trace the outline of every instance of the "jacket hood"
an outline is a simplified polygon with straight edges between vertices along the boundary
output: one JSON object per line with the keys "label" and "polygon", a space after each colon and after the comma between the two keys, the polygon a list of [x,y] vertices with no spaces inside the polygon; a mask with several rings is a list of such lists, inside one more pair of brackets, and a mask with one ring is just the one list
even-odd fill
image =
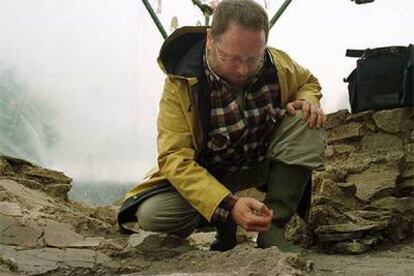
{"label": "jacket hood", "polygon": [[162,70],[167,74],[182,77],[197,77],[204,72],[204,66],[202,60],[205,49],[206,33],[207,27],[182,27],[173,32],[164,42],[161,48],[158,59],[158,63]]}

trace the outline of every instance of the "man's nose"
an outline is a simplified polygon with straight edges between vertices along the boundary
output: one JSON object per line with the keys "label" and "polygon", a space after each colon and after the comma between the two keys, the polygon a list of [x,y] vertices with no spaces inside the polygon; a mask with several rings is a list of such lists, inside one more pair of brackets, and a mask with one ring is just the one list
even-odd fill
{"label": "man's nose", "polygon": [[242,63],[241,61],[238,67],[237,72],[242,76],[246,76],[248,74],[249,70],[249,68],[246,62],[243,61]]}

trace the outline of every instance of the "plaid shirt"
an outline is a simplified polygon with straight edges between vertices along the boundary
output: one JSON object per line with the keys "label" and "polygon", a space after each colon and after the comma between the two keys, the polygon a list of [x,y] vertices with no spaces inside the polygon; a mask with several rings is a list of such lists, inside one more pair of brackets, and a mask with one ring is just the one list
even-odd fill
{"label": "plaid shirt", "polygon": [[[210,102],[211,107],[210,120],[210,129],[208,136],[206,158],[206,166],[215,176],[223,176],[234,172],[240,169],[248,169],[252,164],[262,161],[265,157],[269,137],[277,120],[283,116],[284,112],[281,107],[279,86],[276,69],[269,55],[266,56],[263,66],[245,88],[241,104],[243,108],[238,103],[234,90],[228,83],[213,72],[209,66],[206,55],[204,55],[205,72],[208,85],[211,91]],[[213,215],[213,221],[227,221],[229,212],[238,199],[231,195],[223,200]]]}

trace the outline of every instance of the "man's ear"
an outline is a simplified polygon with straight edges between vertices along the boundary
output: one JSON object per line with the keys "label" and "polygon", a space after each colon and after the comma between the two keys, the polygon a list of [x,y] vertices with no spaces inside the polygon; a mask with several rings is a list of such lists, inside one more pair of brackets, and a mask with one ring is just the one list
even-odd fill
{"label": "man's ear", "polygon": [[211,32],[211,29],[207,29],[206,32],[207,33],[206,40],[206,45],[207,49],[211,50],[210,49],[212,48],[213,40],[214,40],[213,36]]}

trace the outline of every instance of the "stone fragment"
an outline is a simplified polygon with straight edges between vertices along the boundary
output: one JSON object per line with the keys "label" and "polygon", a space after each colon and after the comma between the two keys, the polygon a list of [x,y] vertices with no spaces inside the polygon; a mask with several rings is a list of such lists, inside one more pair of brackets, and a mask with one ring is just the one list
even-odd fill
{"label": "stone fragment", "polygon": [[[410,126],[408,124],[413,122],[409,118],[413,115],[413,111],[408,108],[395,108],[397,109],[385,110],[377,112],[373,115],[373,119],[378,127],[383,130],[390,133],[396,133],[408,130]],[[413,126],[410,127],[413,129]]]}
{"label": "stone fragment", "polygon": [[105,241],[106,240],[102,237],[93,237],[89,238],[89,237],[83,240],[79,241],[76,241],[72,243],[68,244],[68,247],[96,247],[100,246],[101,243]]}
{"label": "stone fragment", "polygon": [[23,165],[32,166],[34,165],[30,162],[23,159],[18,158],[2,154],[0,154],[4,160],[5,159],[11,166],[19,165]]}
{"label": "stone fragment", "polygon": [[361,237],[363,233],[361,232],[352,232],[350,233],[322,233],[317,235],[318,239],[318,242],[324,243],[327,242],[338,241],[351,240],[356,239]]}
{"label": "stone fragment", "polygon": [[317,197],[323,197],[328,199],[328,204],[332,205],[339,209],[353,209],[361,205],[355,197],[349,195],[354,192],[356,188],[352,185],[347,189],[339,188],[338,184],[329,179],[322,180],[322,184]]}
{"label": "stone fragment", "polygon": [[346,120],[349,116],[350,115],[348,111],[349,110],[343,109],[345,110],[340,110],[334,113],[330,114],[327,115],[326,129],[331,129],[339,126],[344,124]]}
{"label": "stone fragment", "polygon": [[378,209],[387,210],[402,213],[408,212],[409,211],[414,212],[414,198],[412,197],[406,197],[398,198],[390,196],[373,201],[370,205],[371,206]]}
{"label": "stone fragment", "polygon": [[130,247],[133,246],[135,250],[139,251],[145,258],[147,260],[153,261],[166,259],[167,258],[172,258],[183,253],[185,253],[195,249],[195,248],[190,245],[188,240],[169,235],[157,233],[148,232],[137,234],[142,236],[135,236],[133,239],[129,240],[128,246]]}
{"label": "stone fragment", "polygon": [[375,112],[374,110],[369,110],[365,111],[352,114],[349,116],[348,121],[360,121],[365,122],[369,120]]}
{"label": "stone fragment", "polygon": [[386,222],[391,218],[392,212],[388,211],[381,211],[377,210],[373,211],[367,210],[354,210],[356,211],[352,211],[344,212],[345,215],[349,217],[354,221],[364,221],[366,225],[367,221],[367,220],[372,221],[381,221]]}
{"label": "stone fragment", "polygon": [[398,137],[393,135],[382,133],[376,133],[376,134],[364,136],[361,140],[361,149],[363,152],[376,153],[392,153],[394,154],[398,152],[403,152],[403,145],[402,140]]}
{"label": "stone fragment", "polygon": [[130,235],[127,242],[127,246],[130,247],[136,247],[140,245],[144,240],[146,238],[149,236],[153,235],[158,236],[162,236],[162,238],[166,238],[166,234],[157,233],[153,232],[145,231],[142,230],[137,233]]}
{"label": "stone fragment", "polygon": [[414,165],[413,163],[409,163],[408,165],[407,163],[407,167],[404,170],[401,176],[403,177],[401,178],[409,178],[414,177]]}
{"label": "stone fragment", "polygon": [[29,189],[17,182],[12,180],[6,179],[0,179],[0,189],[2,188],[6,190],[7,194],[16,196],[21,201],[25,201],[26,204],[36,206],[54,206],[50,202],[50,197],[48,197],[43,193],[35,190]]}
{"label": "stone fragment", "polygon": [[362,125],[359,123],[352,122],[345,125],[342,125],[337,127],[333,129],[328,132],[328,142],[333,142],[350,138],[360,137],[362,134]]}
{"label": "stone fragment", "polygon": [[41,182],[41,183],[50,184],[56,183],[69,184],[71,183],[72,179],[66,176],[61,172],[56,171],[43,168],[35,166],[24,166],[22,173],[26,176],[35,180],[37,180]]}
{"label": "stone fragment", "polygon": [[41,237],[42,231],[39,227],[32,225],[25,225],[20,222],[12,224],[1,232],[0,237],[0,243],[8,245],[13,245],[22,246],[28,248],[35,247],[37,243],[37,240]]}
{"label": "stone fragment", "polygon": [[114,260],[108,256],[102,253],[98,252],[96,252],[96,264],[98,265],[102,265],[102,266],[114,269],[117,269],[121,267],[120,263]]}
{"label": "stone fragment", "polygon": [[325,157],[328,157],[326,158],[330,157],[334,156],[335,153],[334,148],[334,147],[329,145],[329,146],[326,147],[325,153]]}
{"label": "stone fragment", "polygon": [[0,240],[1,238],[1,232],[5,230],[10,227],[10,226],[14,224],[18,224],[19,222],[19,220],[15,217],[8,216],[0,214]]}
{"label": "stone fragment", "polygon": [[343,190],[348,192],[352,194],[355,194],[356,190],[356,188],[354,184],[352,183],[348,183],[344,182],[346,183],[338,182],[340,183],[336,183],[337,186]]}
{"label": "stone fragment", "polygon": [[356,196],[360,199],[364,201],[368,201],[375,196],[380,193],[384,193],[389,192],[396,188],[396,182],[399,175],[399,170],[397,164],[375,164],[368,169],[360,173],[347,175],[346,183],[354,184],[356,188]]}
{"label": "stone fragment", "polygon": [[399,188],[404,189],[414,189],[414,176],[413,178],[409,178],[403,179],[403,180],[399,185],[398,184]]}
{"label": "stone fragment", "polygon": [[48,246],[61,248],[70,246],[72,244],[79,244],[84,242],[84,237],[81,235],[71,230],[70,227],[64,224],[55,222],[48,219],[46,226],[44,230],[44,238],[43,236],[44,241]]}
{"label": "stone fragment", "polygon": [[345,233],[356,232],[372,230],[376,230],[383,229],[384,227],[383,223],[375,222],[373,222],[373,223],[365,225],[361,225],[352,223],[339,224],[331,225],[322,225],[316,228],[315,231],[316,234],[339,233]]}
{"label": "stone fragment", "polygon": [[355,145],[341,144],[337,145],[335,145],[334,148],[335,152],[339,154],[346,153],[355,152],[356,150],[357,149]]}
{"label": "stone fragment", "polygon": [[95,252],[94,250],[84,249],[80,249],[68,248],[64,250],[63,251],[63,255],[62,259],[63,263],[64,264],[70,267],[79,268],[90,268],[94,267],[95,263]]}
{"label": "stone fragment", "polygon": [[405,157],[407,163],[408,162],[414,162],[414,143],[410,144],[407,144],[406,159]]}
{"label": "stone fragment", "polygon": [[9,172],[11,172],[12,169],[10,165],[5,158],[3,158],[0,154],[0,176],[5,175]]}
{"label": "stone fragment", "polygon": [[16,203],[8,202],[0,202],[0,214],[2,214],[8,216],[18,216],[16,217],[22,216],[22,211],[20,207],[21,206]]}
{"label": "stone fragment", "polygon": [[24,273],[30,275],[35,275],[42,274],[56,270],[59,266],[59,263],[62,259],[62,254],[61,250],[57,249],[49,248],[29,250],[24,250],[18,251],[9,248],[6,250],[0,246],[0,250],[2,250],[1,258],[3,262],[6,262],[13,267],[15,271]]}
{"label": "stone fragment", "polygon": [[7,179],[15,181],[31,189],[39,190],[43,190],[45,186],[36,181],[19,177],[16,177],[8,176],[3,179]]}
{"label": "stone fragment", "polygon": [[361,243],[365,245],[370,246],[374,245],[379,241],[379,237],[377,236],[368,236],[370,235],[366,236],[360,240]]}
{"label": "stone fragment", "polygon": [[113,206],[98,206],[95,210],[95,212],[91,216],[101,220],[111,224],[115,224],[117,223],[116,220],[118,209]]}
{"label": "stone fragment", "polygon": [[357,241],[352,241],[350,242],[342,242],[336,243],[331,247],[334,251],[338,253],[349,254],[360,254],[365,252],[369,250],[371,248],[370,247],[362,243],[356,242]]}
{"label": "stone fragment", "polygon": [[60,198],[66,201],[68,200],[68,192],[70,191],[71,187],[71,185],[65,184],[50,184],[45,187],[45,192],[49,195],[58,198]]}

